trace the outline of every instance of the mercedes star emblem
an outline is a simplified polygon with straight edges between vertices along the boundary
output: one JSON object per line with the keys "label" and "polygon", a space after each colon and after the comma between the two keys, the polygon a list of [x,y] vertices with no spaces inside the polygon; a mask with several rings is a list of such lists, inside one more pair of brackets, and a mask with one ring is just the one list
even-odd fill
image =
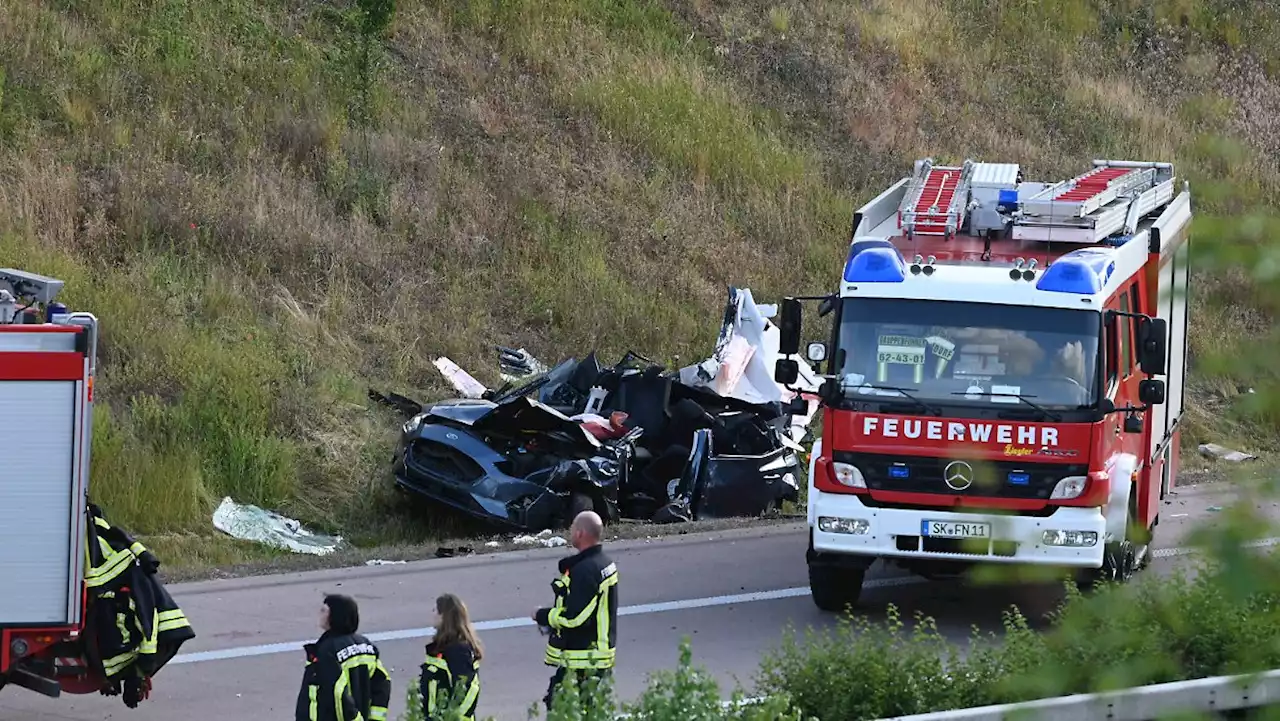
{"label": "mercedes star emblem", "polygon": [[944,482],[952,489],[958,491],[962,491],[968,488],[973,482],[973,469],[967,462],[961,461],[953,461],[944,468]]}

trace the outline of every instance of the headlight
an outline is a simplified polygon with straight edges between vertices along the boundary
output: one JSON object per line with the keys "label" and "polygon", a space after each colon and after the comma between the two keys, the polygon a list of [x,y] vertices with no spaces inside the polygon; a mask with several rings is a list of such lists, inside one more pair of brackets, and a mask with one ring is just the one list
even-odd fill
{"label": "headlight", "polygon": [[855,466],[850,464],[838,462],[834,462],[832,466],[836,480],[842,485],[853,488],[867,488],[865,478],[859,469]]}
{"label": "headlight", "polygon": [[414,432],[422,425],[423,419],[425,414],[420,414],[415,416],[403,424],[402,431],[405,434],[409,434]]}
{"label": "headlight", "polygon": [[1051,500],[1069,500],[1079,497],[1083,492],[1087,483],[1087,476],[1072,476],[1061,479],[1055,486],[1050,497]]}
{"label": "headlight", "polygon": [[833,533],[853,535],[862,535],[868,532],[870,525],[868,520],[837,517],[829,517],[823,516],[818,519],[819,530],[826,533]]}
{"label": "headlight", "polygon": [[1056,530],[1047,530],[1042,533],[1042,543],[1047,546],[1070,547],[1090,547],[1096,545],[1098,540],[1098,533],[1094,531]]}

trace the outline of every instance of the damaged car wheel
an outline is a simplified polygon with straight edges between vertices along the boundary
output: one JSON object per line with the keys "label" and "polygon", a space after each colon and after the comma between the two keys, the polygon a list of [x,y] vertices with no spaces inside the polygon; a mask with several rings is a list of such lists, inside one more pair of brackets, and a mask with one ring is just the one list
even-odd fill
{"label": "damaged car wheel", "polygon": [[568,506],[568,517],[567,521],[571,523],[573,519],[577,517],[581,512],[596,510],[594,501],[589,495],[581,493],[573,493]]}

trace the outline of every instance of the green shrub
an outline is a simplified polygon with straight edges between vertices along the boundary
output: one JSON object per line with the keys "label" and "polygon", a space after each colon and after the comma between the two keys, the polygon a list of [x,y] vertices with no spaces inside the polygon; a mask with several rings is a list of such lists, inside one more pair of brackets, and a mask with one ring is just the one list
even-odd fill
{"label": "green shrub", "polygon": [[[693,665],[691,646],[687,638],[681,643],[679,663],[674,669],[660,671],[650,676],[648,688],[635,702],[619,704],[614,695],[611,680],[586,680],[580,693],[576,684],[566,681],[556,695],[545,721],[615,721],[621,714],[637,721],[806,721],[805,717],[793,709],[785,694],[778,694],[759,703],[746,704],[741,690],[735,691],[727,708],[723,702],[718,684],[705,669]],[[424,721],[418,694],[418,681],[414,679],[406,692],[407,709],[397,721]],[[442,693],[441,704],[446,710],[445,721],[460,721],[456,702],[445,702]],[[529,719],[540,717],[542,707],[540,701],[529,708]],[[493,717],[480,717],[492,721]],[[483,693],[480,704],[483,709]]]}
{"label": "green shrub", "polygon": [[[759,688],[783,692],[801,713],[828,721],[853,721],[1019,701],[1263,670],[1280,666],[1280,587],[1272,570],[1278,556],[1258,558],[1249,569],[1214,559],[1190,579],[1184,574],[1144,577],[1130,585],[1105,584],[1087,595],[1068,583],[1066,598],[1051,616],[1052,628],[1043,634],[1034,630],[1016,607],[1006,611],[1002,636],[974,634],[966,651],[940,634],[932,618],[918,617],[910,632],[892,604],[885,622],[843,617],[834,629],[786,634],[781,644],[765,656],[757,681]],[[1242,588],[1236,582],[1242,573],[1256,582]]]}

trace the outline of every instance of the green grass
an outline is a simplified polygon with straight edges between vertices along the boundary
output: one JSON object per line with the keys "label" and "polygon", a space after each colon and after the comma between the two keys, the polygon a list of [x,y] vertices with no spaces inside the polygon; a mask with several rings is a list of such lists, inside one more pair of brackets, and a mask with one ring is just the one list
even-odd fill
{"label": "green grass", "polygon": [[630,349],[674,363],[701,359],[711,348],[727,284],[751,287],[759,299],[829,288],[841,261],[851,212],[923,157],[1017,160],[1031,177],[1067,177],[1103,155],[1175,160],[1196,192],[1197,238],[1213,265],[1196,279],[1193,400],[1187,443],[1211,440],[1271,451],[1280,418],[1254,401],[1274,393],[1273,347],[1272,221],[1245,219],[1280,193],[1280,174],[1268,159],[1280,150],[1277,8],[1220,0],[1012,3],[991,0],[681,3],[652,0],[542,0],[403,3],[385,39],[367,132],[350,120],[358,97],[352,7],[264,1],[0,0],[0,262],[64,278],[68,303],[99,315],[104,332],[92,493],[116,522],[174,548],[175,563],[241,558],[244,547],[215,537],[209,515],[224,495],[273,508],[361,541],[398,542],[431,537],[444,519],[417,520],[388,494],[385,461],[398,424],[364,399],[368,385],[428,397],[448,392],[430,362],[446,354],[485,381],[496,381],[493,344],[524,346],[547,361],[598,350],[608,359]]}

